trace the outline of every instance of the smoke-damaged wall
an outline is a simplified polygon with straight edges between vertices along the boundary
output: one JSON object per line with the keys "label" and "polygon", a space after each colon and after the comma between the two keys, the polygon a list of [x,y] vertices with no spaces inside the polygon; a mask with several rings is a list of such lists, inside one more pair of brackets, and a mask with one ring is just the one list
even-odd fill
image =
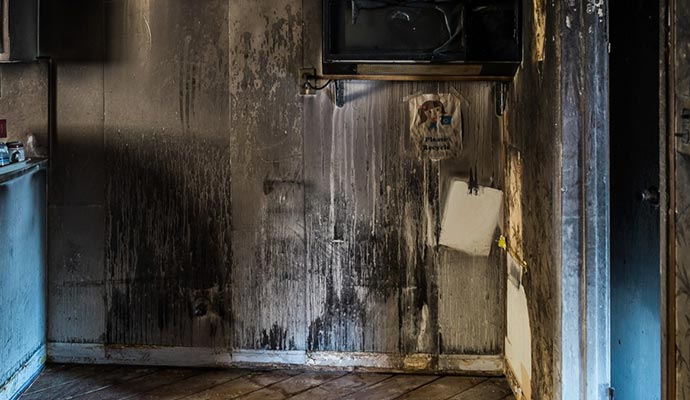
{"label": "smoke-damaged wall", "polygon": [[610,383],[609,206],[608,51],[608,25],[607,4],[603,1],[588,1],[584,8],[579,2],[524,2],[525,60],[514,81],[506,122],[507,182],[507,219],[508,247],[516,261],[526,266],[522,281],[527,302],[531,335],[531,387],[532,399],[568,399],[605,397]]}
{"label": "smoke-damaged wall", "polygon": [[[510,95],[506,120],[506,210],[506,228],[509,251],[517,264],[526,265],[522,280],[522,288],[526,296],[531,334],[531,371],[523,373],[518,365],[512,365],[518,378],[531,377],[531,394],[533,399],[556,399],[554,357],[559,349],[555,334],[557,330],[558,290],[557,246],[560,235],[557,223],[557,193],[559,171],[560,108],[560,84],[558,44],[557,40],[558,15],[553,3],[540,0],[533,2],[524,2],[524,62],[516,77]],[[526,393],[530,388],[524,387]]]}
{"label": "smoke-damaged wall", "polygon": [[0,138],[0,142],[23,141],[28,156],[35,157],[47,157],[48,149],[47,121],[48,115],[48,84],[47,80],[48,68],[46,63],[34,63],[30,64],[0,64],[0,119],[7,119],[7,138]]}
{"label": "smoke-damaged wall", "polygon": [[[675,281],[670,285],[674,290],[669,297],[671,304],[669,306],[674,314],[670,317],[675,319],[675,343],[671,343],[671,348],[675,348],[675,368],[670,368],[668,374],[675,374],[675,393],[671,392],[667,397],[682,400],[690,399],[690,329],[690,220],[688,212],[690,208],[690,196],[688,195],[690,186],[690,147],[685,142],[685,138],[676,138],[675,146],[670,147],[677,152],[671,158],[675,168],[672,186],[675,186],[674,200],[675,238],[672,237],[675,254],[671,254],[671,266],[676,270],[670,274]],[[669,122],[672,132],[687,132],[682,115],[690,108],[688,100],[690,96],[690,64],[688,60],[690,56],[690,27],[685,22],[690,15],[690,5],[683,2],[674,2],[675,20],[672,25],[671,35],[675,40],[672,81],[673,102],[670,106],[676,108],[673,112],[675,119]],[[673,333],[669,333],[670,338],[674,338]]]}
{"label": "smoke-damaged wall", "polygon": [[[439,354],[501,355],[505,332],[504,257],[496,247],[488,257],[472,257],[437,245],[445,193],[451,177],[466,177],[473,167],[481,185],[503,188],[501,120],[495,117],[491,83],[387,82],[345,82],[345,107],[335,107],[332,87],[310,97],[298,97],[300,67],[318,65],[321,22],[319,0],[294,0],[242,2],[220,0],[188,1],[121,0],[105,2],[101,16],[103,53],[88,61],[58,63],[58,118],[51,196],[50,313],[49,342],[68,343],[163,346],[311,352],[338,351],[429,355],[417,367],[434,368]],[[417,93],[449,92],[454,87],[464,98],[464,149],[460,158],[438,162],[419,159],[409,138],[405,96]]]}

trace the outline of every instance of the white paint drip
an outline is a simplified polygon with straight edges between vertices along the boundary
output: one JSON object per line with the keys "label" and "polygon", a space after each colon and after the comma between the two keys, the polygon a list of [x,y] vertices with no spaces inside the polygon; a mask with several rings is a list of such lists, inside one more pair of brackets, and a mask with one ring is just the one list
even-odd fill
{"label": "white paint drip", "polygon": [[426,335],[428,328],[429,312],[428,305],[424,304],[422,308],[421,315],[420,327],[419,332],[417,339],[417,349],[424,349],[424,340],[427,335]]}

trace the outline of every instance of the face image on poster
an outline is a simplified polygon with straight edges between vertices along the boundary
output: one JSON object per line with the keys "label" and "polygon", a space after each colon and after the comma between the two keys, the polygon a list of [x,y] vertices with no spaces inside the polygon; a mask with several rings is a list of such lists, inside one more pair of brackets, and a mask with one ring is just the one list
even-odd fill
{"label": "face image on poster", "polygon": [[459,156],[462,147],[461,98],[453,94],[419,94],[408,99],[410,116],[410,131],[411,137],[416,146],[418,157],[427,157],[432,160],[436,161]]}

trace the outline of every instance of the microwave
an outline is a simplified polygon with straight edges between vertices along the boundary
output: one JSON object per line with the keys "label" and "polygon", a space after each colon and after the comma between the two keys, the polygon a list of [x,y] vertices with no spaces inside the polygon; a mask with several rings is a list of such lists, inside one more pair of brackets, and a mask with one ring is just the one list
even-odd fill
{"label": "microwave", "polygon": [[469,78],[507,80],[512,79],[522,60],[522,13],[521,0],[323,0],[323,50],[322,71],[325,76],[337,79],[418,79]]}

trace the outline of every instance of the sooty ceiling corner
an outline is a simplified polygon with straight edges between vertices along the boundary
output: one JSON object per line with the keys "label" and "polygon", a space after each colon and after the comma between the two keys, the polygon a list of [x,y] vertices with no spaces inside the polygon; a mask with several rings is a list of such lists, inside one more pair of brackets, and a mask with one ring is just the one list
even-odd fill
{"label": "sooty ceiling corner", "polygon": [[37,24],[38,0],[0,0],[0,62],[20,62],[33,61],[37,53]]}
{"label": "sooty ceiling corner", "polygon": [[104,36],[106,25],[106,16],[104,2],[91,0],[40,0],[39,19],[40,23],[39,30],[39,56],[50,57],[56,61],[81,63],[100,62],[104,61]]}

